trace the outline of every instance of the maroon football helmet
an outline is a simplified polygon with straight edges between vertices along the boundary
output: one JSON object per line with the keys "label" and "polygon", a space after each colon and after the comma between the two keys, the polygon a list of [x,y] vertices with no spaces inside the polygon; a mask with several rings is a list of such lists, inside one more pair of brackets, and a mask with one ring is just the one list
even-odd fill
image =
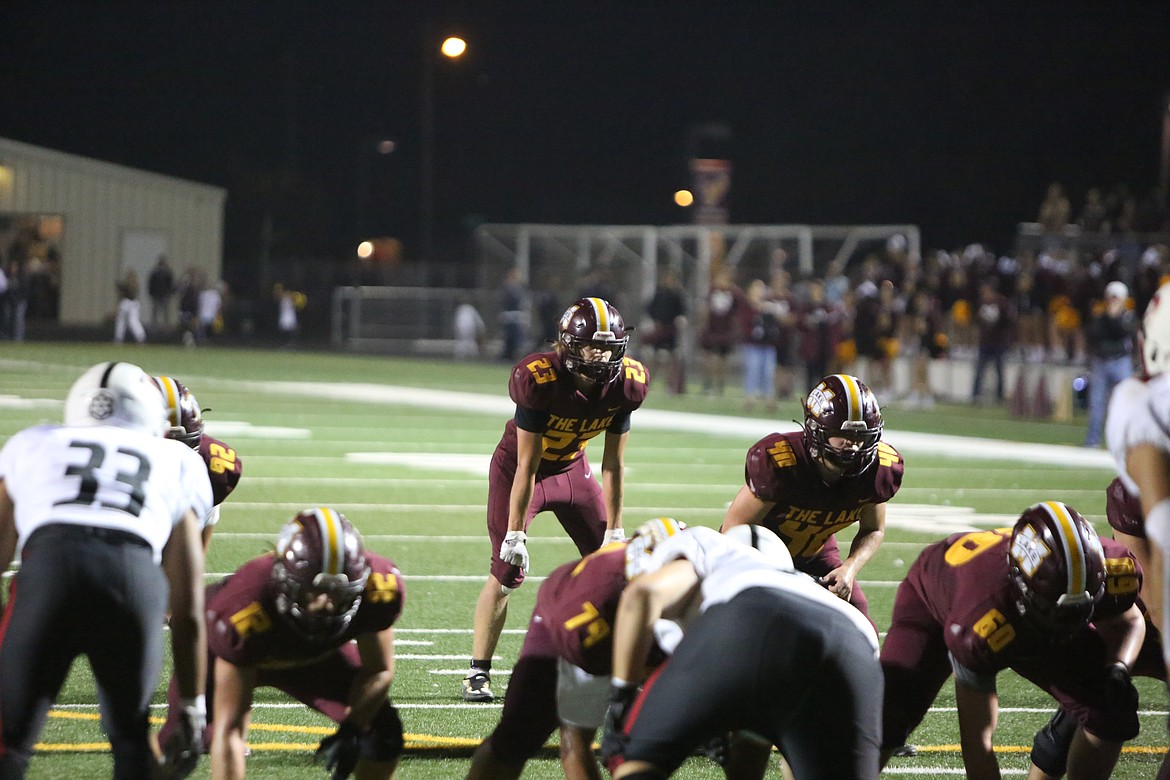
{"label": "maroon football helmet", "polygon": [[193,449],[198,449],[204,432],[204,423],[199,405],[192,392],[178,380],[168,376],[153,376],[153,380],[160,390],[166,403],[169,428],[164,432],[167,438],[175,439],[183,442]]}
{"label": "maroon football helmet", "polygon": [[[302,511],[282,528],[276,548],[273,574],[278,590],[276,610],[305,636],[321,641],[333,639],[343,633],[358,610],[370,570],[360,534],[341,513],[326,506]],[[323,595],[327,597],[324,604],[319,603]]]}
{"label": "maroon football helmet", "polygon": [[[591,382],[606,383],[616,377],[621,368],[629,338],[623,318],[614,306],[600,298],[593,297],[580,299],[569,307],[562,316],[558,329],[558,342],[563,346],[563,362],[566,370]],[[608,359],[591,359],[583,353],[588,346],[599,352],[608,352]]]}
{"label": "maroon football helmet", "polygon": [[1008,555],[1012,581],[1017,597],[1017,607],[1023,616],[1059,636],[1069,636],[1089,623],[1096,605],[1105,594],[1106,580],[1104,553],[1098,536],[1092,527],[1078,511],[1060,502],[1048,501],[1033,506],[1024,511],[1014,526]]}
{"label": "maroon football helmet", "polygon": [[[882,415],[876,397],[869,388],[856,377],[844,374],[834,374],[823,378],[809,394],[804,403],[804,442],[810,456],[840,469],[848,476],[859,474],[873,464],[884,426]],[[852,443],[847,446],[833,446],[828,442],[832,438],[844,438]]]}

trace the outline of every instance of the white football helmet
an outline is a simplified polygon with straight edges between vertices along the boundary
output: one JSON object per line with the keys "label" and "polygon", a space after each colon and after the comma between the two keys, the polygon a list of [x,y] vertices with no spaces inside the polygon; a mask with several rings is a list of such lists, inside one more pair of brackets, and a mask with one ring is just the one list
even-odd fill
{"label": "white football helmet", "polygon": [[772,531],[764,526],[749,524],[741,524],[732,527],[725,531],[724,535],[760,551],[767,560],[777,568],[787,571],[794,571],[794,563],[791,555],[785,543]]}
{"label": "white football helmet", "polygon": [[150,435],[162,436],[167,420],[166,406],[161,395],[149,376],[139,367],[130,363],[113,361],[100,363],[90,368],[74,382],[65,401],[64,422],[66,426],[92,426],[107,425],[141,431]]}
{"label": "white football helmet", "polygon": [[1158,289],[1149,303],[1144,314],[1141,334],[1143,367],[1147,377],[1153,377],[1170,370],[1170,282],[1166,282]]}

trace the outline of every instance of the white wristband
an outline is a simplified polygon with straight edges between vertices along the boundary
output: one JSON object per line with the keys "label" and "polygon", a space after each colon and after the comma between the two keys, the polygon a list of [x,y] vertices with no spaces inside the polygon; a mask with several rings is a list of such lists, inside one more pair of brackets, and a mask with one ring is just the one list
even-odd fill
{"label": "white wristband", "polygon": [[203,693],[193,698],[182,698],[179,703],[184,710],[189,710],[193,709],[200,713],[206,713],[206,697]]}

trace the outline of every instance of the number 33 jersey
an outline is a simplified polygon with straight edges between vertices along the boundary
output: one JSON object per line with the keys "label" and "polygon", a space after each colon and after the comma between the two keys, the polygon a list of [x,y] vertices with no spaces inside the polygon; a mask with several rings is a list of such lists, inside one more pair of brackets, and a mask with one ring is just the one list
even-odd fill
{"label": "number 33 jersey", "polygon": [[41,524],[64,523],[120,529],[138,535],[151,545],[157,563],[174,527],[189,508],[201,519],[211,509],[213,498],[207,468],[197,453],[180,442],[117,427],[73,427],[42,425],[24,430],[12,437],[0,452],[0,478],[16,506],[15,519],[20,546]]}

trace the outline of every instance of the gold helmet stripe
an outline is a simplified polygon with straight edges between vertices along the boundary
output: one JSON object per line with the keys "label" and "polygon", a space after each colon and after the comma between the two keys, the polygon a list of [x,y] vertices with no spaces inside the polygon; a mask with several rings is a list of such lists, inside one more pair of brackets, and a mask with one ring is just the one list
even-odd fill
{"label": "gold helmet stripe", "polygon": [[844,374],[838,374],[837,377],[841,382],[846,391],[848,407],[848,421],[862,421],[862,405],[861,390],[855,377]]}
{"label": "gold helmet stripe", "polygon": [[608,308],[604,300],[595,297],[587,298],[594,311],[597,327],[597,332],[600,334],[611,332],[611,328],[608,322]]}
{"label": "gold helmet stripe", "polygon": [[318,522],[323,549],[322,572],[331,575],[341,574],[343,558],[343,532],[338,515],[334,510],[326,507],[321,507],[313,510],[313,514]]}
{"label": "gold helmet stripe", "polygon": [[1085,552],[1081,536],[1074,520],[1066,505],[1055,501],[1046,501],[1043,505],[1060,532],[1058,540],[1063,549],[1068,566],[1066,593],[1070,595],[1078,595],[1087,592],[1087,573],[1085,563]]}
{"label": "gold helmet stripe", "polygon": [[166,401],[168,418],[169,422],[172,427],[177,427],[181,425],[180,401],[177,384],[173,378],[168,376],[157,376],[156,378],[161,388]]}

